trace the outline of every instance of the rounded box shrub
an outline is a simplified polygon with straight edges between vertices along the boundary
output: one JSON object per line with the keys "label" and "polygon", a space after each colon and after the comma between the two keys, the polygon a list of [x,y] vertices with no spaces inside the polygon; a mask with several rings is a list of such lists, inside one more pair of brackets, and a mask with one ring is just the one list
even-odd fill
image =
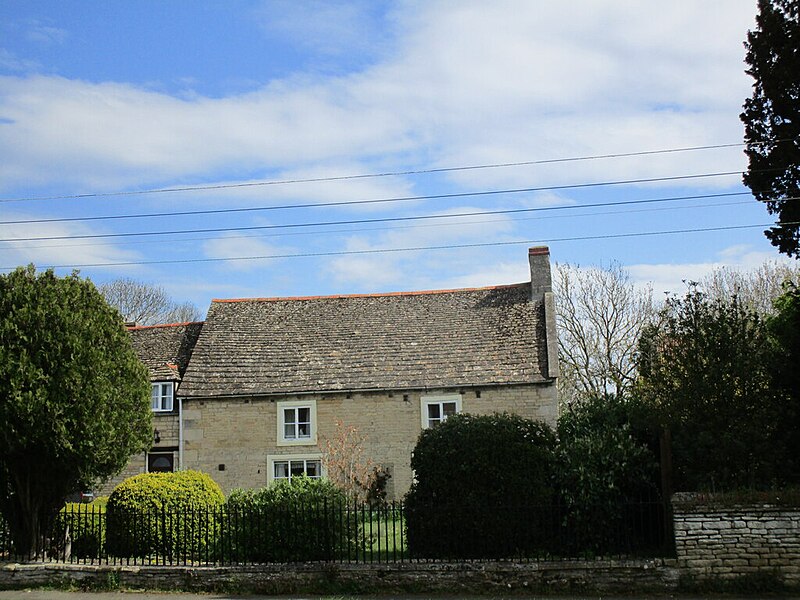
{"label": "rounded box shrub", "polygon": [[124,557],[143,557],[155,555],[171,558],[207,558],[216,540],[219,514],[224,502],[224,495],[218,484],[208,475],[197,471],[181,471],[170,473],[148,473],[135,476],[124,481],[115,488],[109,497],[107,505],[107,542],[109,555]]}

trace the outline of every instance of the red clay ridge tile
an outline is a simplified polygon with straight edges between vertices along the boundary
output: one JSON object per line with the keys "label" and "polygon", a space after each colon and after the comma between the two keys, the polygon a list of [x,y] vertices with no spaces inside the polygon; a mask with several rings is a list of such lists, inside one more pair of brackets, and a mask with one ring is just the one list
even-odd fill
{"label": "red clay ridge tile", "polygon": [[125,326],[129,331],[134,330],[150,329],[154,328],[175,327],[192,325],[197,324],[204,323],[204,321],[197,321],[195,322],[185,322],[165,324],[160,324],[145,326]]}
{"label": "red clay ridge tile", "polygon": [[526,281],[525,283],[511,284],[481,287],[437,290],[414,291],[392,292],[365,294],[326,295],[314,296],[290,297],[235,298],[233,299],[212,299],[212,302],[221,303],[250,302],[304,301],[310,300],[331,299],[368,298],[441,294],[460,292],[467,292],[514,288],[529,285]]}

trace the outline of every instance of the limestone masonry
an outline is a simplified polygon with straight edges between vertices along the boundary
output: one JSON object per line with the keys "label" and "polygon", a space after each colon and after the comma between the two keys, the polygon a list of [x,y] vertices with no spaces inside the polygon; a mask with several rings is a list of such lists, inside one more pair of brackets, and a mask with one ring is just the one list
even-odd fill
{"label": "limestone masonry", "polygon": [[734,579],[759,573],[781,578],[786,585],[796,588],[800,585],[800,509],[763,505],[734,506],[722,508],[688,502],[678,495],[673,499],[676,554],[681,573],[699,580]]}
{"label": "limestone masonry", "polygon": [[529,250],[530,282],[485,288],[324,297],[229,299],[213,300],[205,322],[129,328],[135,348],[150,371],[153,388],[154,436],[151,451],[132,458],[126,470],[99,491],[107,494],[121,479],[141,472],[195,469],[207,472],[225,489],[262,487],[275,480],[300,476],[325,476],[322,456],[325,440],[335,437],[337,420],[366,436],[365,455],[389,472],[388,499],[401,499],[412,483],[411,454],[421,431],[459,412],[480,413],[509,412],[555,424],[557,416],[556,380],[558,375],[555,317],[548,248],[538,247]]}

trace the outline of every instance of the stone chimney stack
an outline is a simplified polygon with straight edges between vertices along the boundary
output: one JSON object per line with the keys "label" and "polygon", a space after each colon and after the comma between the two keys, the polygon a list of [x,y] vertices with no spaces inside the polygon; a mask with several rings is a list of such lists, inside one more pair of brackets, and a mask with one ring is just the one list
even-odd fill
{"label": "stone chimney stack", "polygon": [[531,280],[531,298],[535,300],[543,298],[545,292],[552,292],[552,288],[550,262],[550,254],[548,246],[537,246],[529,249],[529,260]]}
{"label": "stone chimney stack", "polygon": [[531,299],[535,302],[541,302],[541,308],[544,321],[546,337],[547,375],[555,380],[559,375],[558,356],[558,345],[556,323],[556,314],[555,299],[552,288],[549,247],[545,246],[529,248],[529,261],[531,277]]}

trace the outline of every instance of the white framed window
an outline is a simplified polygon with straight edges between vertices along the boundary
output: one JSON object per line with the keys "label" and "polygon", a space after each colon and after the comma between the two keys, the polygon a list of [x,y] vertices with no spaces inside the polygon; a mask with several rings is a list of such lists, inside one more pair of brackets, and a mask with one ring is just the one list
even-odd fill
{"label": "white framed window", "polygon": [[316,400],[311,401],[285,402],[277,402],[277,422],[278,428],[277,435],[278,445],[316,445],[317,441],[316,420]]}
{"label": "white framed window", "polygon": [[152,383],[151,392],[151,407],[154,412],[167,412],[173,410],[173,391],[174,387],[172,382],[158,382]]}
{"label": "white framed window", "polygon": [[310,478],[320,478],[324,476],[320,454],[311,454],[309,455],[288,455],[272,456],[268,457],[269,468],[268,473],[268,482],[287,480],[305,475]]}
{"label": "white framed window", "polygon": [[431,396],[421,396],[421,412],[422,428],[425,429],[434,427],[444,421],[450,416],[460,413],[462,409],[461,406],[462,399],[460,394],[452,394],[454,395]]}

